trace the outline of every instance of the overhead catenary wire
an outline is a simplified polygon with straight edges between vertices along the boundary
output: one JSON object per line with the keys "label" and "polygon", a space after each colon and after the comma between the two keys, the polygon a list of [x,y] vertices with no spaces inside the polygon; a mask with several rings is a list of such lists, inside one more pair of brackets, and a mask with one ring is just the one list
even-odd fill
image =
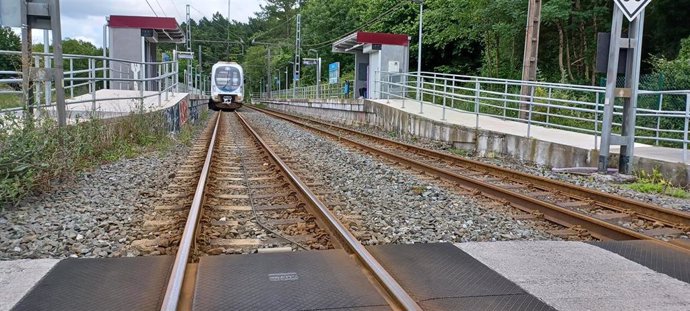
{"label": "overhead catenary wire", "polygon": [[[156,11],[155,11],[153,7],[150,3],[149,0],[145,0],[147,4],[156,17],[158,17],[158,15]],[[164,32],[168,38],[172,41],[174,41],[170,35],[169,35],[167,31],[163,30],[163,34]],[[160,4],[159,5],[160,7]],[[162,11],[162,8],[161,9]]]}
{"label": "overhead catenary wire", "polygon": [[145,0],[145,1],[149,7],[156,17],[158,17],[158,16],[157,12],[156,12],[151,4],[150,4],[149,0]]}
{"label": "overhead catenary wire", "polygon": [[403,6],[406,3],[401,1],[396,5],[392,7],[388,10],[373,18],[361,24],[356,28],[352,30],[342,34],[332,39],[313,44],[306,44],[302,47],[309,48],[319,48],[333,43],[343,37],[347,35],[351,34],[364,28],[372,25],[378,22],[386,16],[392,13],[396,10]]}
{"label": "overhead catenary wire", "polygon": [[250,38],[250,40],[261,38],[263,36],[275,30],[284,26],[296,18],[296,16],[293,16],[289,18],[289,19],[282,23],[266,31],[260,33]]}
{"label": "overhead catenary wire", "polygon": [[168,0],[171,2],[176,13],[176,17],[178,17],[181,19],[179,20],[184,20],[183,16],[178,9],[174,1],[175,0]]}
{"label": "overhead catenary wire", "polygon": [[157,4],[164,16],[167,16],[167,14],[162,7],[159,1],[160,0],[155,0]]}

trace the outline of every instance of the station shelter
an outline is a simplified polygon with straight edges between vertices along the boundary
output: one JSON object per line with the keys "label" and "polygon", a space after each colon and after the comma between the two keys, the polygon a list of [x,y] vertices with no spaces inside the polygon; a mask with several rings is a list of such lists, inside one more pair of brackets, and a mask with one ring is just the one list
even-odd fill
{"label": "station shelter", "polygon": [[356,97],[378,99],[386,97],[385,93],[390,92],[390,88],[381,89],[381,79],[391,78],[397,80],[390,82],[405,83],[403,75],[395,75],[391,76],[384,73],[407,73],[409,69],[409,46],[410,36],[402,34],[355,32],[338,40],[332,44],[332,53],[349,53],[355,55],[355,76],[353,88]]}
{"label": "station shelter", "polygon": [[[186,38],[175,18],[165,17],[131,16],[112,15],[108,17],[109,39],[109,58],[138,62],[158,62],[156,52],[158,43],[169,43],[178,44],[185,43]],[[125,62],[110,61],[110,77],[127,79],[140,77],[142,73],[147,78],[158,76],[158,69],[156,65],[138,66],[134,64]],[[137,83],[121,81],[112,81],[110,87],[111,89],[134,90],[138,88]],[[144,90],[153,90],[158,84],[154,81],[150,81],[144,86]]]}

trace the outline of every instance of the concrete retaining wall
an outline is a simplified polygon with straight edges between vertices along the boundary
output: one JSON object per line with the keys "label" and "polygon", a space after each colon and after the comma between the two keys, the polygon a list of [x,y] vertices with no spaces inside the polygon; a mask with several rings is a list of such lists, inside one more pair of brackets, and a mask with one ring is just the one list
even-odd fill
{"label": "concrete retaining wall", "polygon": [[[394,133],[402,137],[418,137],[451,143],[457,148],[474,152],[482,156],[502,155],[512,157],[519,160],[551,167],[597,167],[598,150],[591,150],[504,133],[490,131],[427,119],[389,106],[365,100],[330,99],[317,101],[313,100],[278,100],[261,102],[272,109],[352,126],[367,126]],[[688,186],[689,168],[681,163],[672,163],[651,159],[635,157],[634,162],[636,169],[650,172],[656,168],[668,179],[678,185]],[[617,165],[617,155],[613,155],[610,163]]]}

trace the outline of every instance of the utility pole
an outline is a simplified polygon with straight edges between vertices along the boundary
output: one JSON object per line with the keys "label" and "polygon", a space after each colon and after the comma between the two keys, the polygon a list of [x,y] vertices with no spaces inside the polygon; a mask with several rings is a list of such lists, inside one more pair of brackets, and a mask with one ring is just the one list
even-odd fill
{"label": "utility pole", "polygon": [[[525,42],[523,59],[522,80],[525,81],[536,81],[536,75],[538,59],[539,39],[542,3],[541,0],[529,0],[528,13],[525,36]],[[529,117],[528,112],[530,104],[526,103],[531,99],[531,87],[523,84],[521,88],[520,119],[526,119]]]}
{"label": "utility pole", "polygon": [[[186,6],[186,10],[187,42],[187,52],[192,52],[192,46],[191,42],[192,38],[191,36],[190,15],[190,6],[188,3]],[[192,65],[193,59],[188,59],[187,62],[187,92],[191,91],[190,90],[192,74]]]}
{"label": "utility pole", "polygon": [[294,74],[293,91],[293,98],[295,98],[297,94],[297,87],[299,86],[300,72],[301,58],[300,60],[301,38],[301,14],[297,14],[296,19],[296,30],[295,37],[296,35],[295,52],[295,58],[293,70]]}

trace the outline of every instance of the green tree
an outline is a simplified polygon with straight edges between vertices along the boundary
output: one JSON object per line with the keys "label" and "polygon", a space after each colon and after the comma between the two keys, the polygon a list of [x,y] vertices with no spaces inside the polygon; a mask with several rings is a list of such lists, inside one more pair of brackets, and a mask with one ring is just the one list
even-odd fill
{"label": "green tree", "polygon": [[[0,50],[17,51],[21,50],[21,45],[20,38],[8,27],[0,27]],[[0,55],[0,70],[10,71],[21,70],[21,64],[20,57],[18,56]]]}

